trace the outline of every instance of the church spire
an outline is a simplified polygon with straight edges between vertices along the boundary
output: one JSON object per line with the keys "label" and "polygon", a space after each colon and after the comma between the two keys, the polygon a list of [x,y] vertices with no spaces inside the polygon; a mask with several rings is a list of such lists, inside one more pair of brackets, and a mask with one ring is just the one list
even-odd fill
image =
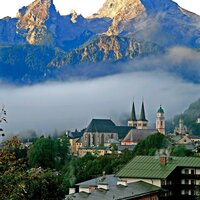
{"label": "church spire", "polygon": [[133,102],[131,116],[131,121],[137,121],[135,110],[134,100]]}
{"label": "church spire", "polygon": [[148,121],[145,116],[144,102],[142,100],[142,104],[140,116],[139,120],[142,121]]}

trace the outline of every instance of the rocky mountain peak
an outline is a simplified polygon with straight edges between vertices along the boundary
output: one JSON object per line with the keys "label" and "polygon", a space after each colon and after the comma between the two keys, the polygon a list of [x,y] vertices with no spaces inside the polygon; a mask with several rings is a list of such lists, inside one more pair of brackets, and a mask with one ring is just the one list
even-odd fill
{"label": "rocky mountain peak", "polygon": [[171,0],[106,0],[106,1],[103,6],[93,17],[100,17],[98,18],[104,17],[108,17],[114,19],[117,15],[118,17],[119,13],[123,14],[125,18],[125,20],[128,20],[136,17],[145,11],[149,11],[156,10],[162,11],[173,7],[177,7],[178,5],[174,2]]}
{"label": "rocky mountain peak", "polygon": [[100,18],[107,17],[113,19],[113,22],[106,33],[108,35],[117,35],[120,33],[119,26],[123,26],[132,21],[136,18],[142,15],[143,17],[146,16],[146,19],[151,18],[148,16],[153,16],[154,14],[154,18],[157,14],[165,14],[167,13],[172,16],[173,15],[175,16],[180,13],[185,14],[177,4],[171,0],[106,0],[106,1],[103,6],[97,13],[92,16],[94,18]]}
{"label": "rocky mountain peak", "polygon": [[140,0],[107,0],[102,7],[95,16],[100,18],[103,17],[108,17],[113,19],[120,15],[127,20],[131,19],[137,16],[146,10],[145,9],[145,8]]}
{"label": "rocky mountain peak", "polygon": [[76,11],[74,10],[72,10],[71,13],[71,21],[72,23],[76,23],[77,21],[78,15]]}
{"label": "rocky mountain peak", "polygon": [[55,7],[53,3],[53,0],[36,0],[28,6],[26,7],[21,8],[17,14],[18,21],[17,25],[18,33],[21,34],[26,37],[27,42],[31,44],[37,44],[42,42],[47,33],[46,30],[47,30],[46,25],[47,20],[55,20],[59,14],[56,11]]}

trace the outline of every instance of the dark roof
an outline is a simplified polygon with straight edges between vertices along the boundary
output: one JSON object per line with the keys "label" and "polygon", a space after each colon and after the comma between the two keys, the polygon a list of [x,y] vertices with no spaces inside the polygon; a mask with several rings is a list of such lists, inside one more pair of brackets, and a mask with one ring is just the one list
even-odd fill
{"label": "dark roof", "polygon": [[116,177],[113,175],[107,175],[93,179],[83,182],[76,184],[78,186],[97,186],[99,182],[100,183],[105,183],[111,186],[113,186],[117,185],[118,177]]}
{"label": "dark roof", "polygon": [[157,112],[158,113],[164,113],[164,111],[161,105]]}
{"label": "dark roof", "polygon": [[67,195],[65,199],[76,199],[81,200],[85,199],[92,200],[109,200],[116,199],[114,200],[131,199],[135,199],[139,197],[146,196],[152,194],[159,193],[160,189],[159,187],[140,181],[132,183],[128,183],[127,187],[119,185],[120,186],[109,186],[109,190],[99,189],[94,190],[89,194],[82,192],[70,195]]}
{"label": "dark roof", "polygon": [[157,132],[157,130],[155,129],[131,129],[123,140],[124,142],[127,141],[138,143],[140,141],[153,134]]}
{"label": "dark roof", "polygon": [[108,119],[92,119],[92,120],[86,130],[86,132],[93,132],[108,133],[116,133],[116,126],[112,120]]}
{"label": "dark roof", "polygon": [[134,102],[133,102],[131,116],[131,121],[137,121],[135,110]]}
{"label": "dark roof", "polygon": [[117,173],[117,176],[127,178],[145,178],[160,179],[164,179],[168,177],[176,167],[196,167],[200,168],[200,158],[196,157],[172,157],[168,158],[168,161],[166,165],[161,165],[159,159],[159,157],[153,156],[137,156],[134,158]]}
{"label": "dark roof", "polygon": [[137,129],[135,127],[131,126],[116,126],[116,130],[118,134],[119,138],[124,138],[128,133],[131,129]]}
{"label": "dark roof", "polygon": [[115,139],[110,138],[104,143],[110,144],[114,144],[119,145],[121,143],[119,141]]}
{"label": "dark roof", "polygon": [[133,151],[135,149],[136,145],[119,145],[118,147],[118,151],[122,151],[126,149],[130,150],[128,151]]}
{"label": "dark roof", "polygon": [[83,146],[78,149],[80,150],[85,150],[83,149],[88,150],[109,150],[109,147],[101,146]]}
{"label": "dark roof", "polygon": [[198,135],[189,135],[189,138],[192,139],[200,139],[200,136]]}
{"label": "dark roof", "polygon": [[142,102],[142,104],[140,116],[139,121],[148,121],[145,116],[144,102]]}
{"label": "dark roof", "polygon": [[84,130],[80,131],[77,130],[77,129],[73,132],[69,132],[68,134],[68,138],[72,139],[81,138],[83,136],[84,132]]}

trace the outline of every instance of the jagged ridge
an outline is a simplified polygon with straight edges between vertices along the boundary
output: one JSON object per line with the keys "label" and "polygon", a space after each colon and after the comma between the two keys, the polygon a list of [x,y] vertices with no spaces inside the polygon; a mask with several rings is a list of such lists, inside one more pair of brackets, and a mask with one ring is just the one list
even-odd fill
{"label": "jagged ridge", "polygon": [[99,38],[93,41],[91,41],[79,48],[74,50],[62,58],[56,58],[48,65],[53,66],[57,66],[73,64],[77,64],[85,62],[93,62],[91,63],[100,62],[108,62],[125,61],[134,59],[136,57],[140,56],[144,56],[150,54],[161,52],[161,48],[154,44],[145,42],[139,42],[132,38],[116,36],[113,35],[111,36],[104,35]]}

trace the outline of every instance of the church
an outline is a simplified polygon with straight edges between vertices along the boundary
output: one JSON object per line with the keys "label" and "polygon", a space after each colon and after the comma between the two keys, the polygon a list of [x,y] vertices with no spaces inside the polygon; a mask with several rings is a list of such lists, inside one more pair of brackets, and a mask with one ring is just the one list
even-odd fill
{"label": "church", "polygon": [[121,143],[123,145],[134,145],[138,144],[138,142],[155,133],[158,132],[162,134],[165,134],[165,122],[164,111],[162,107],[159,108],[156,115],[156,128],[154,129],[149,128],[148,125],[148,121],[146,118],[145,111],[144,102],[142,102],[141,110],[139,119],[137,119],[135,111],[135,107],[134,102],[133,102],[130,120],[128,122],[128,126],[131,127],[135,127],[130,130],[124,138]]}
{"label": "church", "polygon": [[137,119],[135,111],[135,106],[133,101],[132,107],[131,116],[127,126],[116,126],[114,122],[110,119],[92,119],[92,120],[86,129],[83,135],[84,146],[104,146],[104,145],[108,140],[112,139],[116,140],[120,140],[122,141],[122,145],[126,145],[137,144],[140,140],[145,138],[154,133],[159,132],[162,134],[165,134],[165,124],[164,111],[161,105],[157,112],[156,121],[156,129],[149,129],[148,126],[148,120],[146,119],[144,103],[142,100],[142,103],[140,115],[139,119]]}
{"label": "church", "polygon": [[67,135],[70,140],[71,151],[74,155],[78,155],[81,150],[87,151],[91,151],[91,148],[95,148],[95,151],[99,150],[100,151],[105,151],[104,147],[108,147],[109,141],[114,141],[118,145],[122,147],[127,146],[131,147],[138,144],[142,140],[151,135],[158,132],[165,135],[165,122],[164,111],[161,105],[156,114],[156,128],[152,129],[148,127],[148,121],[146,117],[145,110],[144,102],[142,100],[141,110],[138,120],[136,116],[134,101],[133,101],[130,117],[126,126],[119,126],[114,123],[111,119],[92,119],[88,126],[80,132],[77,131],[73,132],[69,132]]}

